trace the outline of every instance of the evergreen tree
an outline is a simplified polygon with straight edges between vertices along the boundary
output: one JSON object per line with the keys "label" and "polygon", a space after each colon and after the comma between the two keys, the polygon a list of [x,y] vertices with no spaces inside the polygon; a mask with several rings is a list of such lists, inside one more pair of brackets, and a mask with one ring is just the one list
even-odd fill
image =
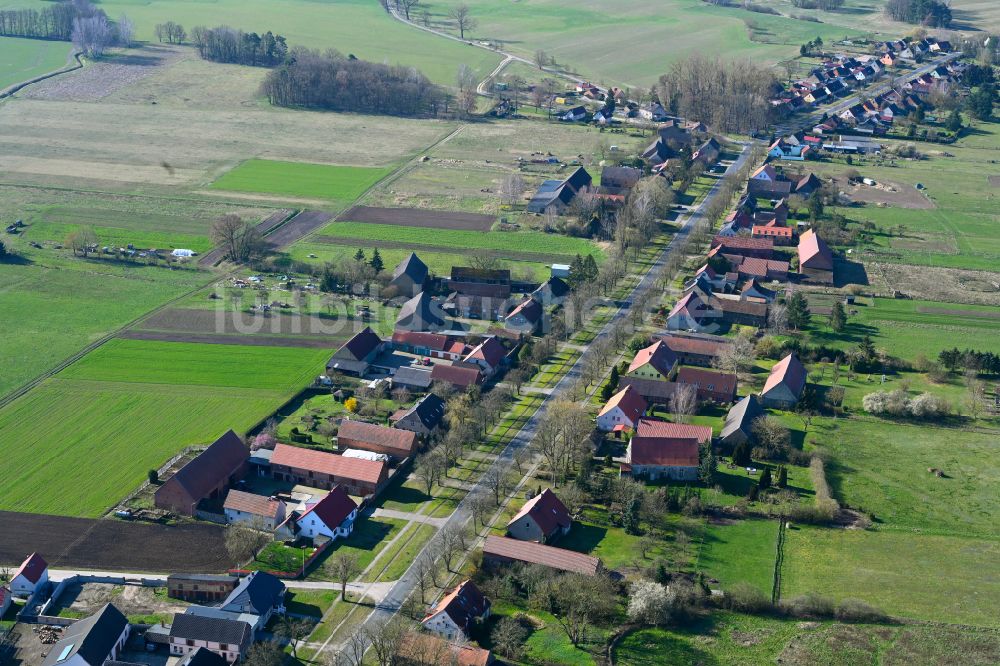
{"label": "evergreen tree", "polygon": [[7,255],[7,250],[5,245],[2,240],[1,242],[0,240],[0,260],[4,259]]}
{"label": "evergreen tree", "polygon": [[354,261],[361,262],[365,261],[365,253],[360,247],[354,255]]}
{"label": "evergreen tree", "polygon": [[592,281],[597,278],[599,271],[596,261],[592,255],[588,254],[583,263],[583,267],[584,279],[587,281]]}
{"label": "evergreen tree", "polygon": [[699,448],[699,457],[700,461],[699,468],[699,479],[707,485],[711,484],[717,471],[717,460],[710,441],[701,444]]}
{"label": "evergreen tree", "polygon": [[376,274],[380,273],[384,268],[384,263],[380,255],[378,248],[375,248],[370,263]]}
{"label": "evergreen tree", "polygon": [[831,311],[830,320],[830,326],[833,331],[838,333],[842,332],[846,325],[846,315],[842,302],[838,301],[834,303]]}
{"label": "evergreen tree", "polygon": [[961,115],[958,109],[954,109],[949,116],[946,122],[946,127],[950,132],[957,133],[962,129],[962,120]]}
{"label": "evergreen tree", "polygon": [[752,502],[758,500],[759,496],[759,489],[757,485],[751,485],[748,492],[747,499]]}
{"label": "evergreen tree", "polygon": [[640,523],[640,508],[641,500],[637,498],[630,501],[623,516],[623,526],[627,534],[635,535],[639,533]]}
{"label": "evergreen tree", "polygon": [[580,254],[577,254],[571,262],[570,267],[570,272],[568,280],[570,284],[575,286],[583,281],[583,260]]}
{"label": "evergreen tree", "polygon": [[765,490],[771,487],[772,483],[772,477],[771,472],[769,467],[766,467],[761,475],[759,479],[758,484],[761,490]]}
{"label": "evergreen tree", "polygon": [[733,463],[740,467],[749,467],[752,463],[750,446],[748,441],[744,441],[736,445],[732,457]]}
{"label": "evergreen tree", "polygon": [[996,93],[991,84],[986,84],[968,96],[966,103],[966,110],[974,117],[980,120],[987,121],[992,117],[994,103]]}
{"label": "evergreen tree", "polygon": [[619,385],[620,379],[619,369],[617,365],[613,365],[610,372],[608,384],[613,390],[617,390]]}
{"label": "evergreen tree", "polygon": [[823,200],[818,190],[811,195],[807,201],[807,206],[811,220],[815,221],[822,216],[824,209]]}
{"label": "evergreen tree", "polygon": [[810,313],[806,297],[800,292],[796,292],[786,301],[786,314],[788,323],[793,329],[800,330],[808,326],[810,319]]}
{"label": "evergreen tree", "polygon": [[873,342],[870,337],[866,335],[858,345],[858,349],[862,356],[866,364],[870,364],[875,359],[877,352]]}
{"label": "evergreen tree", "polygon": [[603,386],[600,394],[602,401],[607,402],[614,395],[615,391],[614,386],[610,383],[608,383]]}
{"label": "evergreen tree", "polygon": [[777,482],[776,484],[778,488],[782,488],[783,489],[787,487],[787,468],[784,466],[780,466],[778,469]]}

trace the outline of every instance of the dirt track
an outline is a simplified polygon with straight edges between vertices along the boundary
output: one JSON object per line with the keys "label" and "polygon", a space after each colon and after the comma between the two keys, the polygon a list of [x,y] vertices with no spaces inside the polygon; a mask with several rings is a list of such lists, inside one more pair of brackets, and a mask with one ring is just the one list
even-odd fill
{"label": "dirt track", "polygon": [[143,572],[221,572],[229,566],[221,527],[207,524],[168,526],[144,523],[131,523],[113,519],[100,520],[8,512],[0,512],[0,560],[0,564],[17,566],[27,554],[38,551],[52,567]]}
{"label": "dirt track", "polygon": [[284,248],[329,222],[334,216],[329,213],[321,211],[303,211],[281,226],[273,233],[266,236],[267,241],[278,250]]}
{"label": "dirt track", "polygon": [[420,209],[356,206],[339,217],[345,221],[403,226],[458,230],[488,231],[496,220],[494,216],[470,213],[448,212]]}

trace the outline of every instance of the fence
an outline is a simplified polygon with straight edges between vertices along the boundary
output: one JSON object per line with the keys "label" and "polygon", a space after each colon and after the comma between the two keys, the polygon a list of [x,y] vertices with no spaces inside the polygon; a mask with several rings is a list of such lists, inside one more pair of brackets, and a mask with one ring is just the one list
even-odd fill
{"label": "fence", "polygon": [[[25,623],[44,624],[56,626],[67,626],[74,623],[77,619],[48,615],[67,587],[77,584],[94,584],[129,585],[147,587],[165,587],[167,583],[166,579],[150,578],[129,578],[122,576],[73,575],[60,581],[53,588],[49,585],[36,591],[25,605],[24,609],[18,614],[17,619]],[[36,614],[31,609],[40,599],[34,598],[41,595],[48,596]]]}

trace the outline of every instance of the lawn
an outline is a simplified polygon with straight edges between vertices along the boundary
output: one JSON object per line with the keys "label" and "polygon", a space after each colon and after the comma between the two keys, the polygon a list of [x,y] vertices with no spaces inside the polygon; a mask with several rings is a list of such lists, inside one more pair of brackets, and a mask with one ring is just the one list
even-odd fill
{"label": "lawn", "polygon": [[158,467],[186,446],[209,443],[230,428],[242,433],[260,421],[320,371],[328,352],[313,349],[153,342],[117,339],[106,343],[51,379],[0,410],[0,431],[5,432],[0,448],[6,462],[0,470],[0,484],[4,489],[0,509],[98,517],[142,481],[149,469]]}
{"label": "lawn", "polygon": [[1000,638],[992,632],[929,625],[889,626],[819,622],[804,623],[795,619],[779,619],[720,612],[703,621],[682,629],[648,628],[628,633],[615,649],[615,663],[624,666],[652,666],[662,664],[702,664],[706,666],[734,666],[748,664],[780,663],[786,666],[881,664],[885,666],[904,666],[908,664],[957,663],[982,666],[997,663],[1000,658]]}
{"label": "lawn", "polygon": [[0,336],[5,341],[0,347],[0,396],[36,377],[94,341],[139,317],[154,307],[208,282],[212,278],[209,273],[192,270],[169,270],[161,268],[66,259],[52,252],[33,251],[24,253],[30,263],[3,265],[0,271]]}
{"label": "lawn", "polygon": [[0,410],[0,454],[5,462],[0,468],[0,509],[97,518],[145,480],[147,470],[158,467],[186,446],[209,443],[230,428],[244,432],[288,397],[282,392],[209,386],[174,386],[155,384],[84,381],[53,378]]}
{"label": "lawn", "polygon": [[0,41],[0,90],[40,75],[60,69],[67,63],[70,47],[69,43],[29,39],[2,37]]}
{"label": "lawn", "polygon": [[786,599],[812,591],[838,600],[849,597],[861,599],[893,615],[934,621],[994,627],[998,626],[997,605],[1000,601],[1000,578],[997,574],[996,563],[1000,553],[1000,541],[915,533],[899,530],[861,531],[800,526],[787,532],[786,536],[781,597]]}
{"label": "lawn", "polygon": [[589,666],[596,663],[594,656],[587,648],[596,652],[601,649],[601,643],[606,635],[605,631],[590,627],[587,633],[586,641],[581,648],[573,646],[556,620],[551,614],[535,609],[526,609],[505,601],[495,600],[491,609],[491,616],[487,626],[492,627],[500,617],[524,613],[532,618],[534,627],[524,644],[525,655],[522,661],[528,664],[547,664],[564,666]]}
{"label": "lawn", "polygon": [[364,570],[375,560],[389,542],[399,534],[407,524],[406,521],[396,519],[367,517],[357,522],[351,535],[346,540],[341,540],[320,557],[317,563],[307,576],[311,580],[334,580],[335,576],[329,571],[329,559],[344,554],[350,554],[357,558],[359,570]]}
{"label": "lawn", "polygon": [[314,376],[321,374],[330,352],[326,350],[286,347],[224,345],[115,339],[102,346],[65,370],[58,376],[68,379],[174,385],[229,387],[293,392],[308,384]]}
{"label": "lawn", "polygon": [[[976,432],[928,424],[920,426],[867,418],[863,419],[816,419],[807,436],[807,441],[817,443],[831,454],[827,472],[835,496],[842,502],[872,514],[888,527],[1000,537],[1000,463],[996,456],[997,432]],[[928,473],[929,467],[944,470],[944,479]]]}
{"label": "lawn", "polygon": [[230,170],[212,184],[213,189],[331,200],[346,202],[353,201],[373,185],[391,172],[391,168],[344,166],[256,159],[251,159]]}
{"label": "lawn", "polygon": [[702,547],[697,566],[709,576],[718,580],[724,589],[738,582],[750,583],[769,596],[772,591],[777,542],[778,520],[743,520],[728,524],[709,523],[705,528]]}

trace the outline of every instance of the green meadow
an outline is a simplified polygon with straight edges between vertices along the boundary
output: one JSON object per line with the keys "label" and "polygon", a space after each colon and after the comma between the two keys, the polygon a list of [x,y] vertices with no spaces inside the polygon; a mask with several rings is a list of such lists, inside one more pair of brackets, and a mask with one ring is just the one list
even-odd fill
{"label": "green meadow", "polygon": [[230,170],[212,184],[213,189],[266,194],[282,196],[338,200],[346,203],[354,200],[390,172],[391,168],[341,166],[255,159],[251,159]]}
{"label": "green meadow", "polygon": [[143,481],[147,470],[158,467],[186,446],[209,443],[229,428],[244,432],[269,414],[321,369],[328,351],[311,349],[112,340],[0,411],[0,431],[5,433],[0,449],[6,463],[0,471],[0,483],[4,488],[0,509],[97,517]]}
{"label": "green meadow", "polygon": [[66,64],[71,50],[69,43],[6,37],[1,37],[0,42],[0,90],[40,75],[60,69]]}
{"label": "green meadow", "polygon": [[772,590],[777,546],[778,520],[743,520],[728,524],[708,523],[705,528],[697,568],[718,581],[724,589],[738,582],[747,582],[769,596]]}

